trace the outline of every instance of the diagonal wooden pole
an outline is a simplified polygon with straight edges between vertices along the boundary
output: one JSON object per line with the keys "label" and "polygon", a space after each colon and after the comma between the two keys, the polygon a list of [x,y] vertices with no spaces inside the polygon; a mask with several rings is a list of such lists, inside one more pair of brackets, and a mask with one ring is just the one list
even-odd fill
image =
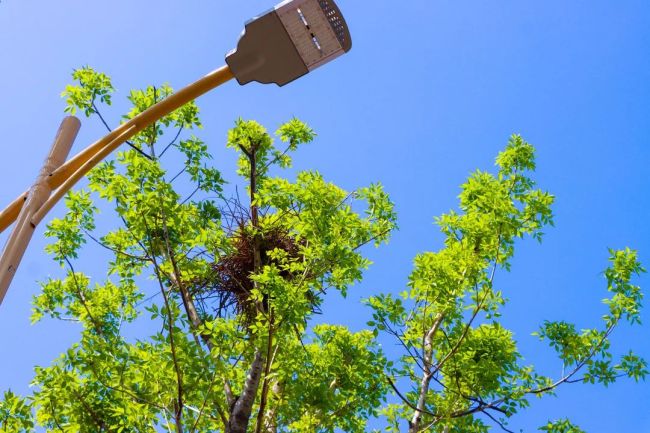
{"label": "diagonal wooden pole", "polygon": [[17,222],[7,242],[0,260],[0,304],[1,304],[29,242],[35,230],[36,224],[32,224],[32,217],[37,212],[50,196],[52,189],[48,182],[53,172],[64,163],[69,153],[80,127],[80,121],[75,117],[69,116],[62,121],[49,153],[34,184],[26,194],[22,208],[17,216]]}

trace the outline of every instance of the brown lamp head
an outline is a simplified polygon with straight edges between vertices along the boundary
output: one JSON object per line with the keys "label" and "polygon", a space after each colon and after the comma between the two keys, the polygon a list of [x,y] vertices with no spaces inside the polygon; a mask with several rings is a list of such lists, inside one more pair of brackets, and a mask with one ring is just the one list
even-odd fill
{"label": "brown lamp head", "polygon": [[347,52],[351,49],[351,38],[343,16],[333,0],[286,0],[261,16],[248,21],[236,48],[226,56],[226,62],[237,80],[241,85],[254,81],[262,83],[275,83],[282,86],[290,82]]}

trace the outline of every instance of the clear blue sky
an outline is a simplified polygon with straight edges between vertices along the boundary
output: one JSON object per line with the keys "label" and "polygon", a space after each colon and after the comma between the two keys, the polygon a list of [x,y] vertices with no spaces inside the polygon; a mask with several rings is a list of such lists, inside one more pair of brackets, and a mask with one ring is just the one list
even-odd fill
{"label": "clear blue sky", "polygon": [[[415,253],[442,247],[432,217],[455,207],[459,184],[476,168],[488,169],[511,133],[518,132],[538,147],[538,184],[556,195],[556,227],[549,230],[542,246],[530,241],[519,244],[511,274],[499,274],[497,282],[511,300],[503,315],[507,326],[512,327],[527,362],[546,366],[545,373],[559,375],[561,365],[549,358],[550,351],[530,335],[544,319],[572,319],[579,328],[596,325],[605,309],[599,301],[606,296],[601,272],[607,264],[607,248],[631,247],[640,250],[641,259],[650,268],[650,179],[650,3],[646,0],[451,1],[447,0],[361,1],[339,0],[354,37],[350,54],[286,87],[229,84],[199,100],[205,130],[200,132],[227,178],[233,179],[234,157],[224,149],[225,133],[236,117],[253,118],[273,129],[294,115],[311,124],[320,137],[296,156],[296,169],[319,169],[328,179],[350,189],[380,180],[396,203],[401,228],[387,247],[370,252],[375,264],[345,302],[331,298],[329,320],[360,328],[370,313],[358,301],[377,291],[402,291]],[[222,64],[225,53],[233,47],[246,19],[273,6],[273,0],[169,1],[61,1],[5,0],[0,3],[0,150],[0,207],[12,200],[30,184],[40,167],[62,115],[64,105],[58,94],[70,80],[71,69],[87,64],[112,76],[117,91],[114,109],[106,113],[114,125],[126,107],[124,99],[128,89],[167,82],[177,89]],[[36,281],[60,273],[55,264],[45,256],[42,226],[37,232],[0,313],[0,391],[9,387],[25,393],[35,364],[46,365],[75,339],[76,327],[51,321],[29,326],[30,298],[38,291]],[[510,423],[513,430],[533,431],[548,418],[569,416],[589,432],[650,432],[650,384],[623,381],[607,388],[573,385],[560,391],[558,397],[533,402],[533,408]],[[612,340],[616,351],[632,347],[650,359],[650,328],[646,325],[617,333]],[[96,120],[85,120],[74,150],[79,150],[103,134]],[[101,264],[87,257],[85,270],[101,275]],[[638,283],[650,289],[650,277],[644,276]]]}

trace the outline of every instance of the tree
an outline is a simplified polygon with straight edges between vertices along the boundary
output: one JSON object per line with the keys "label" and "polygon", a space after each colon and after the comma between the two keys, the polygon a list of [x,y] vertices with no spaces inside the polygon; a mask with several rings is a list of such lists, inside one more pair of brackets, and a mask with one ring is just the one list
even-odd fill
{"label": "tree", "polygon": [[[81,339],[50,366],[36,369],[35,390],[27,402],[9,394],[1,407],[10,409],[1,426],[18,431],[32,431],[30,418],[25,416],[24,404],[34,409],[36,424],[50,431],[190,431],[267,432],[289,429],[296,431],[363,431],[366,419],[374,414],[387,387],[381,376],[387,362],[369,330],[354,334],[340,325],[308,326],[309,318],[318,311],[326,290],[333,289],[343,294],[369,263],[357,250],[364,244],[385,242],[394,226],[393,206],[379,184],[349,193],[327,182],[316,172],[301,172],[294,183],[270,176],[271,168],[291,166],[291,153],[314,138],[314,131],[295,118],[284,124],[276,131],[283,148],[277,148],[268,132],[257,122],[238,120],[228,136],[228,147],[239,153],[239,172],[248,187],[248,200],[224,195],[221,173],[207,164],[210,154],[200,138],[185,133],[200,125],[197,106],[192,102],[141,132],[129,144],[132,148],[101,164],[88,175],[88,187],[66,197],[67,215],[48,224],[46,235],[54,240],[47,250],[65,271],[65,275],[42,283],[42,292],[34,299],[33,321],[48,317],[81,323]],[[67,111],[95,115],[109,128],[98,106],[110,103],[113,90],[109,77],[86,67],[73,72],[77,84],[66,87]],[[97,279],[76,270],[75,263],[89,239],[110,252],[106,278]],[[127,116],[131,118],[173,91],[165,85],[130,92],[129,99],[134,106]],[[105,234],[96,234],[97,199],[111,204],[119,226]],[[173,168],[172,151],[185,163],[174,172],[162,168],[163,161]],[[157,322],[153,335],[142,335],[140,330],[151,322]],[[361,215],[352,208],[366,208]]]}
{"label": "tree", "polygon": [[[52,318],[81,324],[80,339],[48,367],[37,367],[33,394],[24,399],[8,391],[0,403],[0,427],[13,432],[32,432],[37,425],[49,431],[80,432],[144,431],[291,432],[364,432],[368,421],[384,414],[394,432],[407,423],[409,431],[472,432],[488,431],[488,421],[507,430],[507,418],[528,405],[529,396],[550,394],[559,385],[576,381],[609,383],[624,374],[637,380],[646,376],[646,363],[631,353],[615,364],[610,355],[608,336],[622,320],[638,323],[641,292],[630,280],[643,270],[632,250],[612,251],[612,266],[605,272],[610,292],[604,330],[577,331],[570,323],[545,323],[538,334],[555,348],[568,373],[555,382],[522,365],[511,333],[499,324],[499,307],[506,301],[494,285],[496,269],[508,268],[517,238],[529,235],[540,240],[542,227],[552,223],[552,195],[535,189],[529,174],[534,168],[534,149],[516,135],[497,159],[499,174],[476,172],[463,187],[460,209],[437,220],[447,240],[439,252],[418,255],[407,291],[400,297],[380,294],[367,300],[374,313],[370,329],[355,333],[338,324],[311,324],[329,290],[345,296],[351,283],[358,282],[369,263],[360,250],[364,245],[385,243],[397,224],[391,201],[379,183],[348,193],[313,171],[299,172],[294,182],[272,174],[291,165],[291,154],[316,136],[306,124],[294,118],[277,129],[280,147],[259,123],[238,119],[228,135],[227,147],[238,153],[238,173],[247,190],[244,199],[211,164],[207,145],[190,132],[200,125],[199,110],[192,102],[144,130],[129,143],[130,148],[91,171],[87,187],[66,196],[67,215],[48,224],[46,235],[53,239],[47,250],[62,268],[63,276],[45,281],[34,301],[33,321]],[[109,77],[88,67],[74,71],[75,83],[64,90],[68,112],[96,116],[110,129],[99,108],[110,103],[113,90]],[[94,277],[76,269],[79,259],[93,243],[110,255],[105,277]],[[168,85],[130,92],[131,118],[173,91]],[[405,352],[399,360],[388,360],[376,339],[381,332],[396,338]],[[549,432],[578,432],[567,419],[542,427]],[[109,211],[113,230],[100,234],[95,221]]]}

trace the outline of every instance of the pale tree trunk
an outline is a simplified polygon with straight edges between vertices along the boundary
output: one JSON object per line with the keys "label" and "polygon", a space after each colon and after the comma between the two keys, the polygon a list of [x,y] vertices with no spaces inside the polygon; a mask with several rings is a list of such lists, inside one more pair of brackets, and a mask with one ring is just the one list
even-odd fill
{"label": "pale tree trunk", "polygon": [[260,350],[256,350],[253,361],[246,379],[242,393],[237,399],[231,411],[226,433],[247,433],[248,426],[260,381],[265,360]]}
{"label": "pale tree trunk", "polygon": [[416,405],[416,409],[409,423],[409,433],[418,433],[421,428],[421,423],[426,404],[426,398],[429,390],[430,382],[433,376],[432,368],[433,352],[433,339],[442,322],[444,316],[442,314],[438,314],[435,318],[432,326],[428,331],[424,338],[424,348],[423,346],[424,356],[423,363],[424,370],[419,390],[418,400]]}

